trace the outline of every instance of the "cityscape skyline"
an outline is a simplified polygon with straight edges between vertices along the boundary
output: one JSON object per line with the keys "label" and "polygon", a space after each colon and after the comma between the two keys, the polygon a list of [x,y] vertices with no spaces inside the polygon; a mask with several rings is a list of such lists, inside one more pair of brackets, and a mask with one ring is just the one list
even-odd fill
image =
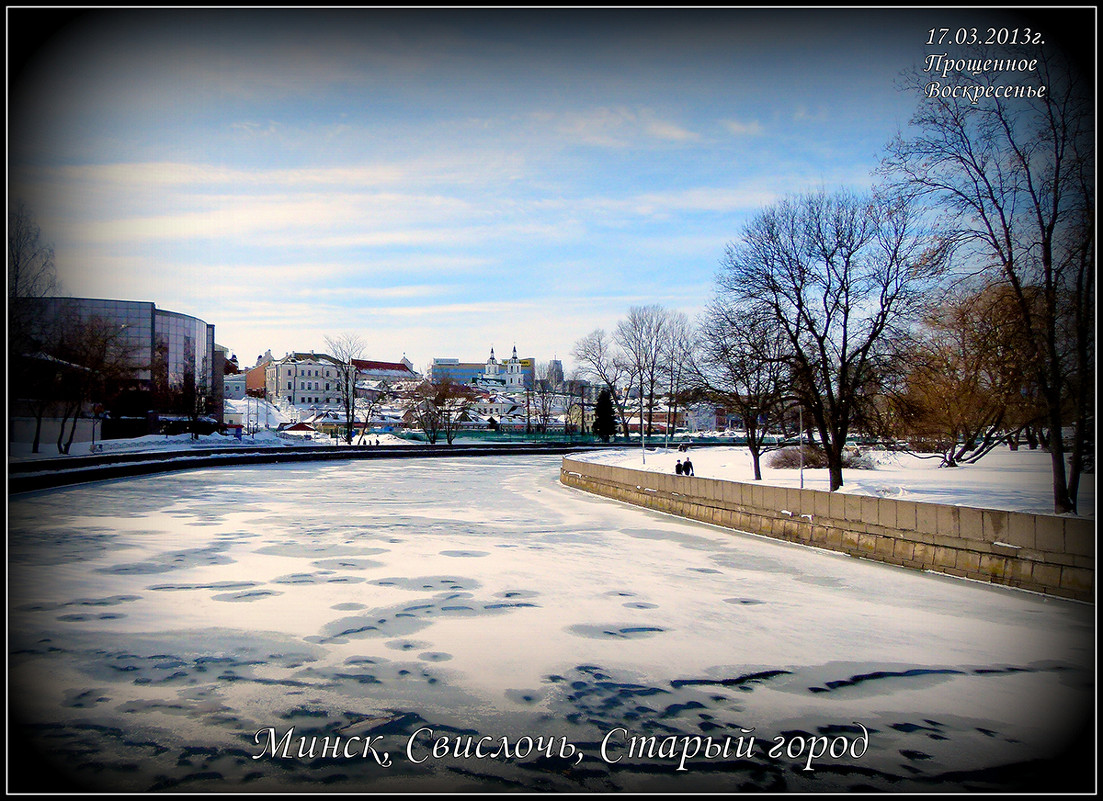
{"label": "cityscape skyline", "polygon": [[[757,209],[795,191],[871,188],[884,145],[906,125],[921,99],[896,87],[901,70],[922,68],[930,28],[1021,24],[1029,15],[982,9],[505,11],[377,10],[8,10],[12,73],[9,101],[9,200],[24,199],[56,252],[59,279],[72,296],[150,301],[215,325],[216,340],[248,367],[265,351],[325,350],[325,337],[353,331],[366,340],[364,358],[397,361],[405,356],[423,373],[435,357],[474,361],[515,346],[543,362],[557,357],[572,372],[571,346],[596,327],[611,330],[631,306],[657,303],[695,316],[707,302],[724,248]],[[1050,25],[1069,19],[1047,9]]]}

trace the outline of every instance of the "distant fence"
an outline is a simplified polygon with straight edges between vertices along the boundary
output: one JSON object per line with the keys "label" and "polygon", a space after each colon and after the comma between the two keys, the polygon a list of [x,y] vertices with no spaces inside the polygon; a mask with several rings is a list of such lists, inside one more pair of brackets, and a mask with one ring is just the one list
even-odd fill
{"label": "distant fence", "polygon": [[918,502],[676,475],[598,464],[565,457],[561,469],[562,484],[637,505],[732,529],[842,552],[887,563],[1004,585],[1082,601],[1094,601],[1095,520]]}
{"label": "distant fence", "polygon": [[511,444],[488,444],[466,447],[459,445],[333,446],[313,446],[255,447],[244,444],[180,451],[113,453],[8,461],[8,494],[42,490],[80,483],[200,468],[312,461],[454,457],[483,457],[529,455],[555,455],[577,451],[586,447],[573,443],[521,443]]}

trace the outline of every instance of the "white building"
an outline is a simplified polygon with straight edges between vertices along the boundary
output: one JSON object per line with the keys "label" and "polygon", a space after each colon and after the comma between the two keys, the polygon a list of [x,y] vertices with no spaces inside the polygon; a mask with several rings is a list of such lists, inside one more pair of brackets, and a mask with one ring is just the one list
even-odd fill
{"label": "white building", "polygon": [[491,349],[484,373],[476,378],[473,383],[477,388],[500,392],[513,393],[525,392],[526,386],[525,375],[521,360],[517,356],[516,346],[514,346],[511,358],[503,364],[499,364],[495,357],[493,347]]}
{"label": "white building", "polygon": [[240,373],[238,374],[226,375],[223,380],[224,396],[224,400],[238,400],[243,399],[246,395],[246,388],[247,378],[246,373]]}
{"label": "white building", "polygon": [[285,402],[295,406],[335,405],[341,403],[340,378],[341,362],[329,355],[311,353],[289,353],[284,358],[267,363],[265,376],[267,399],[274,403]]}

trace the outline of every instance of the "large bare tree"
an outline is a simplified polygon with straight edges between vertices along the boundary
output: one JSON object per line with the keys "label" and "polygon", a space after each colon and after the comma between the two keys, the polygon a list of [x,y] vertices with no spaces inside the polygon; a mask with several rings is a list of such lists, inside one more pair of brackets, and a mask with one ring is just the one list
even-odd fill
{"label": "large bare tree", "polygon": [[686,387],[694,344],[693,332],[687,315],[680,311],[669,311],[666,335],[662,343],[662,354],[663,372],[665,376],[667,405],[666,436],[667,445],[676,426],[677,417],[682,401],[683,391]]}
{"label": "large bare tree", "polygon": [[52,344],[52,360],[59,378],[57,399],[61,410],[57,447],[59,453],[66,454],[70,452],[78,422],[86,414],[89,403],[102,403],[123,384],[130,380],[139,366],[136,362],[136,355],[125,333],[125,328],[113,321],[94,316],[84,320],[71,316],[57,330],[57,338]]}
{"label": "large bare tree", "polygon": [[362,338],[357,334],[347,332],[333,337],[327,336],[325,340],[328,352],[336,360],[339,400],[345,415],[346,425],[345,434],[346,444],[352,444],[353,430],[356,419],[356,382],[358,371],[355,361],[361,358],[366,346]]}
{"label": "large bare tree", "polygon": [[911,345],[901,355],[906,368],[902,393],[889,395],[897,436],[902,436],[915,450],[941,454],[941,466],[949,467],[976,462],[1000,444],[1017,435],[1040,416],[1039,404],[1030,402],[1033,397],[1028,360],[1029,346],[1011,297],[999,285],[973,289],[955,286],[945,295],[932,298],[931,308]]}
{"label": "large bare tree", "polygon": [[[929,200],[943,215],[943,224],[977,267],[1002,282],[1011,294],[1029,342],[1034,377],[1046,410],[1047,445],[1051,455],[1054,512],[1075,512],[1079,480],[1087,459],[1093,459],[1092,410],[1094,399],[1095,187],[1093,75],[1081,74],[1063,52],[1048,45],[998,54],[1034,62],[1038,69],[1016,74],[1016,80],[1030,88],[1029,97],[1002,97],[996,88],[1007,76],[999,72],[948,76],[948,80],[965,80],[993,96],[978,98],[924,97],[911,121],[915,134],[892,141],[883,168],[898,189]],[[931,76],[917,73],[905,81],[904,89],[921,92]],[[1062,433],[1066,427],[1072,431],[1069,448]]]}
{"label": "large bare tree", "polygon": [[[614,336],[616,342],[624,354],[628,367],[636,382],[639,394],[641,436],[651,435],[656,396],[661,387],[664,349],[671,322],[670,312],[660,305],[655,305],[630,307],[627,317],[618,323]],[[644,412],[646,402],[647,422],[644,429]]]}
{"label": "large bare tree", "polygon": [[691,383],[706,398],[735,412],[742,420],[748,447],[751,454],[755,480],[762,480],[760,458],[765,449],[767,434],[783,417],[790,394],[790,374],[787,342],[783,331],[769,309],[759,309],[757,315],[746,309],[738,311],[721,297],[710,302],[700,321],[696,355],[690,377]]}
{"label": "large bare tree", "polygon": [[572,354],[577,363],[580,374],[587,376],[603,385],[609,390],[611,401],[620,420],[626,440],[629,435],[624,393],[625,386],[629,379],[628,368],[624,356],[618,349],[612,338],[602,329],[596,329],[575,343]]}
{"label": "large bare tree", "polygon": [[759,212],[744,228],[740,240],[728,246],[718,278],[718,298],[737,315],[765,312],[780,328],[790,355],[794,393],[810,416],[826,454],[831,491],[841,488],[843,451],[853,423],[861,418],[873,380],[891,365],[891,348],[918,309],[945,262],[945,248],[930,240],[912,207],[900,199],[820,192],[786,198]]}

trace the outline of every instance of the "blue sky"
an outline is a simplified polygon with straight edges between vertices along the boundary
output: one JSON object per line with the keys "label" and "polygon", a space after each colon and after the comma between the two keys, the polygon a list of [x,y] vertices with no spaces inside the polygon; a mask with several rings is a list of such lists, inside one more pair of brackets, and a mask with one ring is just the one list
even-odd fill
{"label": "blue sky", "polygon": [[326,336],[356,331],[369,343],[365,357],[391,361],[406,356],[422,371],[435,356],[484,361],[490,349],[571,363],[571,345],[596,327],[611,330],[632,305],[659,303],[695,316],[708,301],[723,249],[753,212],[788,193],[820,188],[869,188],[884,145],[908,120],[920,99],[896,88],[899,71],[922,64],[929,27],[1005,24],[996,10],[551,10],[536,12],[412,10],[128,10],[93,12],[68,20],[52,11],[9,11],[9,40],[26,67],[13,74],[9,106],[9,197],[25,198],[55,250],[59,274],[69,295],[144,300],[215,323],[217,340],[250,366],[262,351],[324,350]]}

